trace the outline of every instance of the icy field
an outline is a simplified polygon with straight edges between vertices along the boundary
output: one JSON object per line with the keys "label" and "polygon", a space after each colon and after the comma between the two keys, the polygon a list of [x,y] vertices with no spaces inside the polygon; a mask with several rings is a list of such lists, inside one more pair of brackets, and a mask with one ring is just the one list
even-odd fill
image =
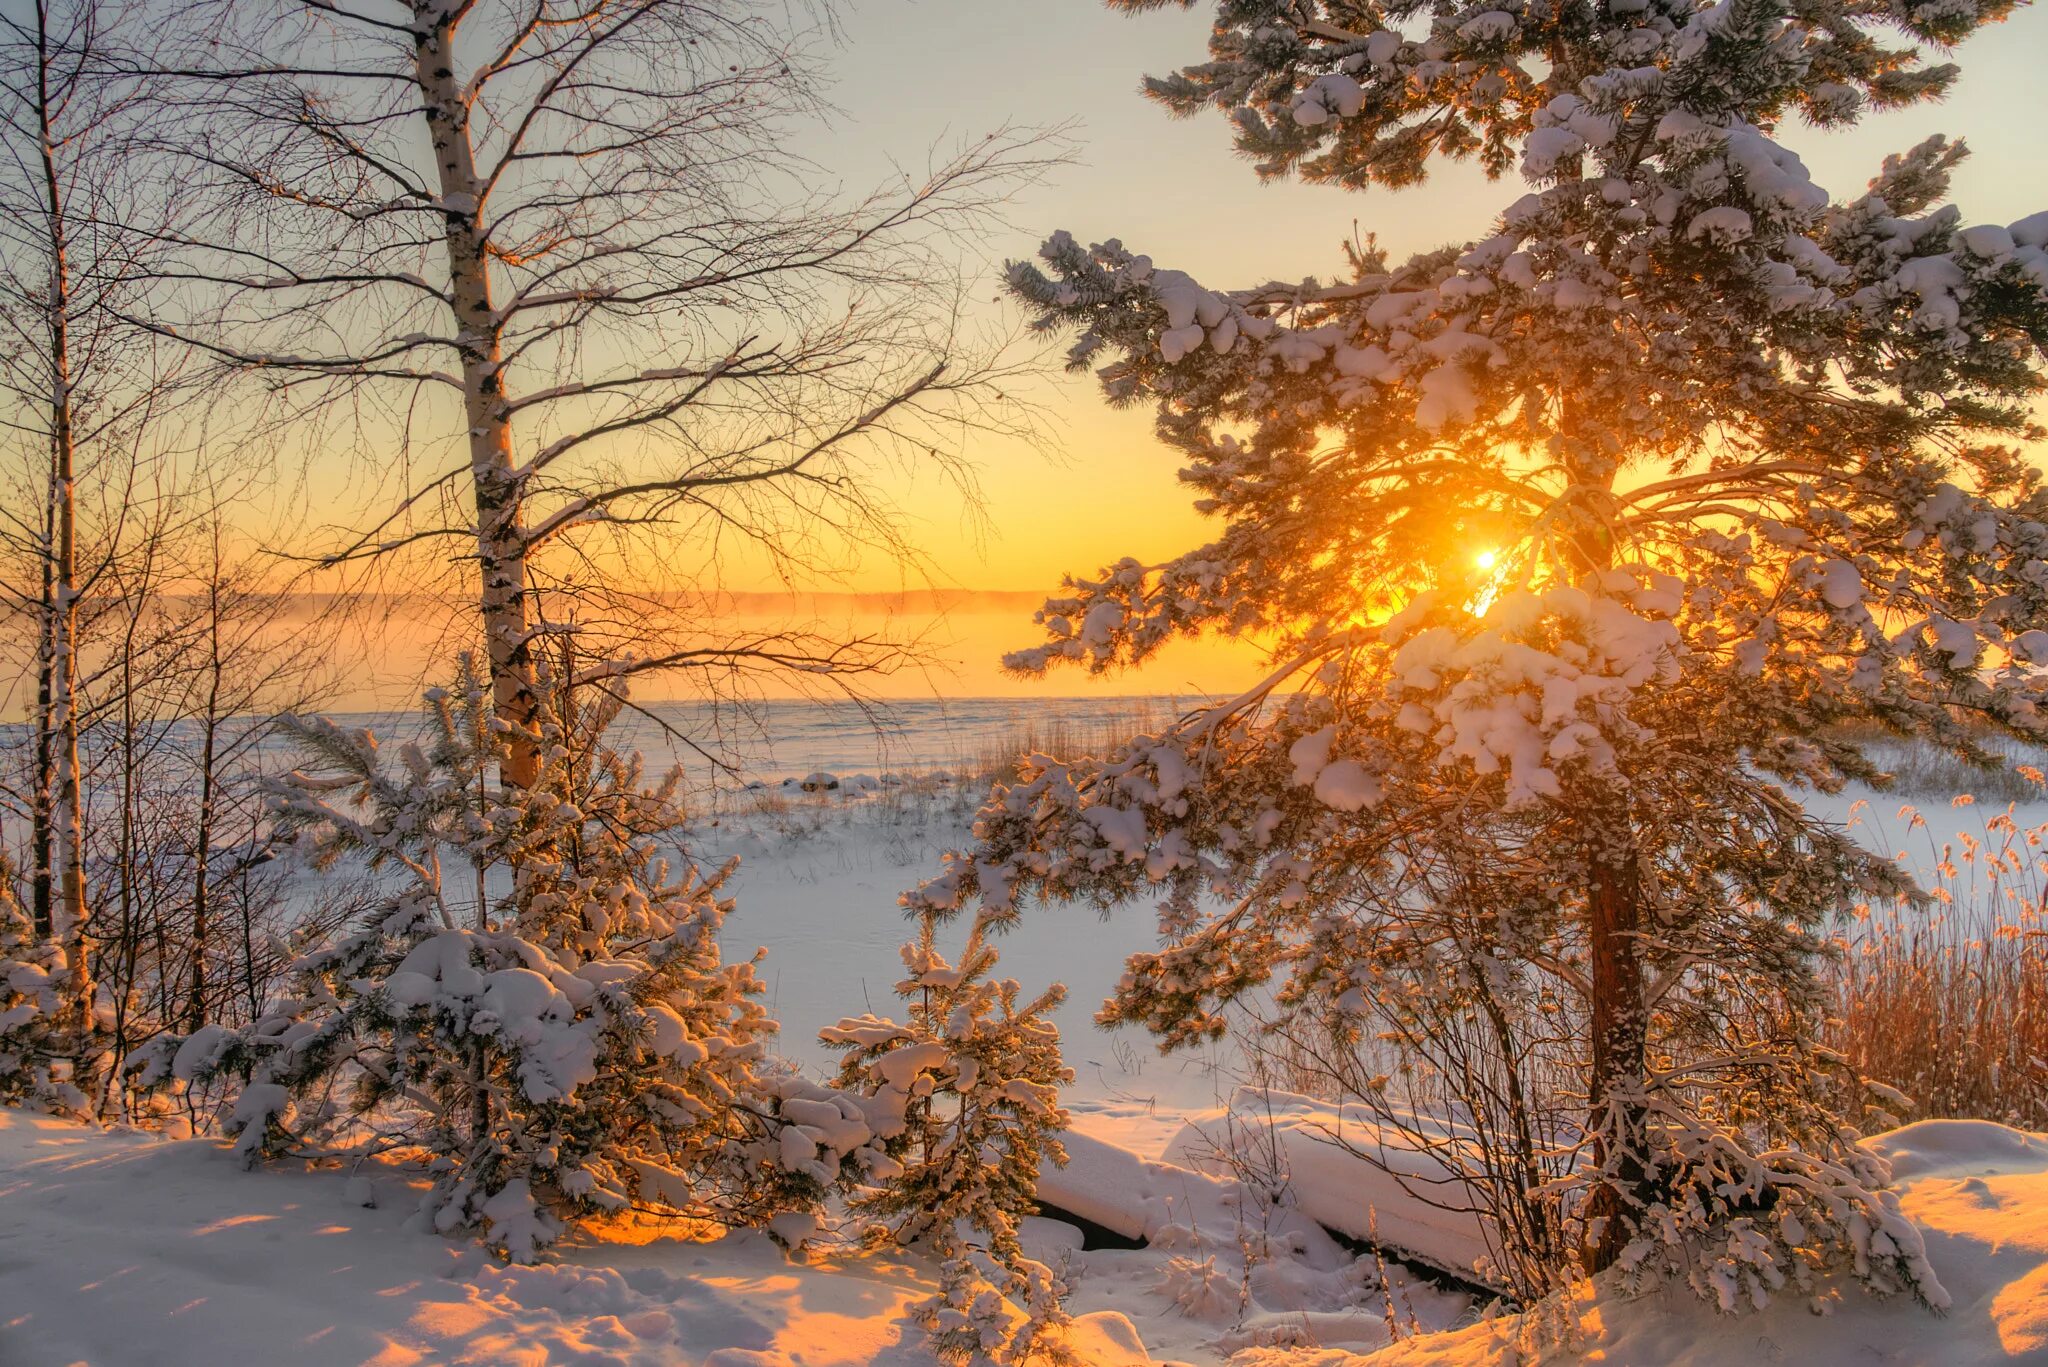
{"label": "icy field", "polygon": [[[714,862],[735,855],[742,861],[731,887],[737,906],[722,936],[728,959],[766,948],[762,974],[782,1032],[782,1052],[821,1065],[831,1056],[815,1042],[818,1030],[850,1014],[893,1007],[892,985],[903,976],[899,948],[912,929],[895,902],[901,893],[938,869],[941,853],[965,841],[973,803],[967,792],[949,786],[906,793],[887,791],[850,799],[799,794],[767,798],[777,811],[722,816],[699,827],[699,856]],[[1102,1031],[1091,1017],[1121,973],[1126,955],[1153,943],[1152,914],[1142,906],[1122,907],[1106,918],[1084,905],[1045,907],[998,940],[1002,971],[1034,992],[1053,981],[1065,982],[1070,994],[1057,1014],[1068,1062],[1077,1072],[1074,1103],[1085,1107],[1109,1101],[1159,1112],[1162,1134],[1172,1130],[1182,1109],[1217,1104],[1236,1084],[1215,1056],[1159,1058],[1142,1030]]]}

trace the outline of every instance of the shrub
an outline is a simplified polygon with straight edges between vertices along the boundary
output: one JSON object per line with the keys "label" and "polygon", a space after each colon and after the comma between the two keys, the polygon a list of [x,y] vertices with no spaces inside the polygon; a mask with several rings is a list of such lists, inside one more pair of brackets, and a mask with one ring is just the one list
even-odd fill
{"label": "shrub", "polygon": [[436,1180],[422,1207],[441,1231],[482,1226],[492,1245],[514,1260],[529,1260],[574,1220],[635,1210],[755,1223],[819,1204],[845,1155],[784,1162],[782,1102],[804,1088],[763,1070],[764,1044],[774,1028],[761,1005],[753,962],[723,963],[716,936],[729,909],[720,874],[667,863],[661,848],[682,826],[675,775],[644,789],[638,765],[600,744],[617,705],[542,717],[536,737],[543,765],[532,787],[501,790],[488,777],[505,752],[484,685],[466,661],[454,691],[431,694],[432,743],[403,745],[392,764],[373,735],[319,721],[290,723],[320,770],[292,776],[276,793],[277,821],[316,870],[357,858],[396,885],[359,924],[297,963],[290,993],[241,1030],[215,1026],[160,1042],[132,1061],[145,1082],[240,1083],[225,1126],[249,1162],[278,1152],[357,1153],[406,1148],[428,1159]]}
{"label": "shrub", "polygon": [[[1858,905],[1836,931],[1841,955],[1828,965],[1829,1041],[1858,1074],[1898,1089],[1898,1108],[1914,1117],[1985,1119],[2029,1129],[2048,1127],[2048,905],[2041,846],[2048,827],[2020,829],[2010,808],[1986,821],[1982,838],[1964,833],[1934,850],[1936,877],[1925,904],[1896,900]],[[1924,831],[1925,818],[1914,812],[1908,820]]]}
{"label": "shrub", "polygon": [[[1057,1134],[1068,1125],[1057,1089],[1073,1077],[1060,1058],[1058,1030],[1046,1016],[1065,996],[1057,984],[1022,1006],[1016,980],[990,978],[998,957],[980,924],[973,926],[957,967],[939,954],[929,919],[917,938],[902,949],[906,975],[895,990],[909,1005],[903,1022],[871,1015],[844,1020],[820,1033],[825,1042],[844,1051],[840,1087],[861,1096],[888,1166],[874,1170],[875,1183],[854,1189],[851,1212],[874,1219],[868,1239],[921,1247],[942,1262],[939,1292],[911,1309],[942,1361],[1020,1363],[1035,1358],[1068,1363],[1072,1355],[1053,1335],[1069,1321],[1059,1303],[1062,1289],[1051,1269],[1023,1255],[1017,1225],[1033,1208],[1041,1161],[1066,1162]],[[978,1246],[960,1233],[963,1225],[981,1236]],[[1006,1298],[1024,1310],[1019,1323]]]}

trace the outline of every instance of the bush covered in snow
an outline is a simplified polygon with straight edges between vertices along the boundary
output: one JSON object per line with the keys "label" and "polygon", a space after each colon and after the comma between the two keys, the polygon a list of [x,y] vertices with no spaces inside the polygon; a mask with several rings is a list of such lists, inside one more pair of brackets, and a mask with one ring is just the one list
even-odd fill
{"label": "bush covered in snow", "polygon": [[479,1226],[506,1256],[527,1262],[572,1220],[639,1209],[753,1223],[817,1205],[840,1173],[813,1153],[785,1162],[783,1100],[820,1091],[763,1065],[769,1021],[752,963],[723,963],[716,934],[731,905],[720,896],[721,875],[664,857],[682,822],[674,775],[646,789],[638,765],[601,745],[617,703],[544,712],[536,737],[542,768],[530,788],[501,789],[490,776],[505,752],[484,685],[466,665],[453,692],[432,694],[432,743],[404,745],[393,763],[373,735],[314,720],[292,726],[320,767],[279,785],[276,819],[315,869],[356,858],[390,879],[391,891],[361,923],[300,959],[289,992],[245,1029],[208,1028],[160,1042],[130,1063],[145,1081],[232,1088],[226,1128],[248,1160],[287,1150],[338,1153],[413,1148],[430,1158],[435,1181],[424,1210],[442,1231]]}
{"label": "bush covered in snow", "polygon": [[957,965],[947,961],[936,947],[934,926],[926,919],[917,938],[902,949],[906,975],[895,987],[907,1006],[903,1022],[871,1015],[846,1019],[822,1032],[823,1041],[845,1051],[838,1083],[861,1098],[886,1162],[852,1193],[851,1212],[874,1221],[869,1238],[919,1247],[942,1261],[939,1292],[912,1310],[943,1362],[1069,1360],[1057,1332],[1067,1323],[1055,1271],[1023,1254],[1017,1226],[1033,1209],[1040,1165],[1066,1161],[1058,1136],[1069,1120],[1059,1101],[1059,1088],[1073,1078],[1061,1059],[1058,1030],[1047,1015],[1065,996],[1058,984],[1023,1003],[1016,980],[991,978],[998,956],[979,923],[972,928]]}
{"label": "bush covered in snow", "polygon": [[83,1112],[86,1100],[68,1080],[70,1052],[59,1028],[58,980],[62,951],[52,941],[35,938],[30,918],[13,892],[14,877],[4,854],[0,852],[0,1105],[24,1104],[55,1111]]}

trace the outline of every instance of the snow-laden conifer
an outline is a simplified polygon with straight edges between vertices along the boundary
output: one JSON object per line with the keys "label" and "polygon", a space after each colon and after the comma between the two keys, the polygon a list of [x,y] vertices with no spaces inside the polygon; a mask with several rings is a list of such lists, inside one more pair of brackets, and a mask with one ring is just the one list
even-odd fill
{"label": "snow-laden conifer", "polygon": [[1982,762],[1984,727],[2040,739],[2048,646],[2048,497],[2024,452],[2048,329],[2048,214],[1971,227],[1941,200],[1962,147],[1937,137],[1886,161],[1862,194],[1833,198],[1773,134],[1792,118],[1827,127],[1943,93],[1958,74],[1921,56],[2005,15],[2004,0],[1845,9],[1786,0],[1610,0],[1594,5],[1222,0],[1208,60],[1150,86],[1174,110],[1219,107],[1260,170],[1358,189],[1418,182],[1435,156],[1469,157],[1530,187],[1468,241],[1397,262],[1366,244],[1340,279],[1215,290],[1112,239],[1090,248],[1062,232],[1008,278],[1045,329],[1077,332],[1072,365],[1096,368],[1113,403],[1151,402],[1217,539],[1161,564],[1127,559],[1070,582],[1038,615],[1046,637],[1011,665],[1118,668],[1201,630],[1272,632],[1279,652],[1267,682],[1099,762],[1038,761],[990,801],[970,850],[912,900],[922,910],[1012,917],[1030,897],[1161,898],[1162,951],[1137,957],[1106,1014],[1147,1023],[1171,1045],[1220,1034],[1228,1004],[1277,981],[1283,1011],[1363,1020],[1407,994],[1470,991],[1538,1013],[1579,1108],[1570,1143],[1535,1126],[1511,1142],[1523,1153],[1565,1154],[1571,1178],[1551,1188],[1591,1268],[1676,1273],[1731,1306],[1844,1265],[1874,1289],[1944,1300],[1919,1242],[1817,1084],[1815,960],[1828,914],[1901,889],[1902,874],[1807,815],[1781,785],[1884,779],[1847,722],[1918,736]]}
{"label": "snow-laden conifer", "polygon": [[62,950],[52,942],[35,937],[31,917],[14,894],[14,870],[0,852],[0,1105],[28,1105],[61,1112],[84,1112],[87,1100],[68,1079],[71,1055],[61,1026],[60,993]]}
{"label": "snow-laden conifer", "polygon": [[1073,1076],[1061,1059],[1058,1030],[1048,1015],[1065,997],[1057,983],[1026,1003],[1015,979],[991,977],[999,956],[979,923],[972,928],[956,965],[942,956],[929,918],[902,951],[906,975],[895,987],[907,1007],[902,1021],[870,1015],[845,1019],[821,1032],[821,1040],[843,1052],[838,1085],[859,1098],[888,1165],[874,1165],[868,1182],[855,1186],[849,1210],[872,1221],[869,1238],[922,1248],[942,1263],[938,1293],[911,1309],[941,1360],[953,1364],[1072,1360],[1059,1334],[1069,1319],[1059,1304],[1063,1289],[1054,1270],[1024,1255],[1017,1224],[1033,1210],[1040,1164],[1066,1162],[1058,1135],[1069,1123],[1058,1092]]}
{"label": "snow-laden conifer", "polygon": [[776,1073],[763,1056],[773,1026],[760,1003],[754,962],[724,963],[716,935],[731,905],[720,893],[724,876],[664,855],[682,823],[675,774],[644,788],[639,763],[604,748],[600,736],[618,704],[546,710],[536,744],[541,782],[505,789],[493,780],[507,743],[485,685],[466,661],[455,689],[431,694],[431,738],[401,746],[394,762],[372,734],[316,720],[291,725],[318,765],[281,783],[275,796],[278,826],[316,870],[354,858],[390,879],[390,892],[359,925],[300,959],[288,994],[242,1031],[212,1027],[161,1042],[133,1064],[147,1080],[238,1084],[225,1126],[249,1160],[285,1150],[349,1153],[412,1149],[430,1158],[435,1181],[422,1210],[441,1231],[481,1226],[507,1256],[528,1261],[572,1219],[641,1210],[750,1223],[816,1205],[839,1175],[835,1163],[867,1138],[856,1106],[844,1106],[832,1161],[786,1162],[779,1105],[785,1093],[833,1110],[825,1090]]}

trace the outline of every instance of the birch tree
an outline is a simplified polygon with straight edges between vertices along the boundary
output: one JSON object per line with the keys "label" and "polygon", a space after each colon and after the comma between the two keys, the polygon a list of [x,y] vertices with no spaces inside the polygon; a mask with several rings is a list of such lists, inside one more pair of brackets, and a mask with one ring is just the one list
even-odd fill
{"label": "birch tree", "polygon": [[[5,396],[8,437],[26,467],[39,470],[40,508],[10,514],[9,540],[32,549],[34,585],[12,585],[13,607],[33,619],[37,633],[30,803],[32,814],[31,914],[35,932],[55,942],[60,968],[61,1027],[82,1055],[92,1026],[91,899],[87,884],[85,799],[80,757],[80,614],[106,557],[88,548],[80,516],[80,483],[95,462],[119,464],[137,427],[167,391],[151,345],[118,323],[112,303],[135,297],[143,276],[131,237],[114,227],[117,179],[140,88],[109,70],[108,55],[116,44],[113,9],[90,0],[37,0],[0,10],[0,297],[0,396]],[[93,548],[119,539],[97,536]]]}
{"label": "birch tree", "polygon": [[[308,411],[361,413],[386,502],[326,548],[325,564],[353,565],[420,551],[466,564],[500,721],[522,736],[532,731],[535,658],[552,624],[537,607],[545,593],[589,596],[628,579],[644,584],[671,555],[713,560],[732,542],[788,573],[833,540],[905,550],[868,462],[891,455],[951,469],[955,437],[982,421],[1000,364],[961,347],[945,241],[1038,161],[1028,141],[999,133],[871,195],[847,201],[787,147],[793,128],[824,113],[814,48],[827,29],[755,0],[369,0],[353,5],[196,1],[174,14],[189,56],[170,68],[181,84],[178,156],[222,208],[214,232],[178,239],[192,307],[155,325],[264,378]],[[697,633],[592,665],[592,683],[651,669],[785,668],[828,679],[874,667],[888,647],[780,633],[744,642],[709,638]],[[515,739],[502,778],[522,786],[538,771],[531,744]]]}

